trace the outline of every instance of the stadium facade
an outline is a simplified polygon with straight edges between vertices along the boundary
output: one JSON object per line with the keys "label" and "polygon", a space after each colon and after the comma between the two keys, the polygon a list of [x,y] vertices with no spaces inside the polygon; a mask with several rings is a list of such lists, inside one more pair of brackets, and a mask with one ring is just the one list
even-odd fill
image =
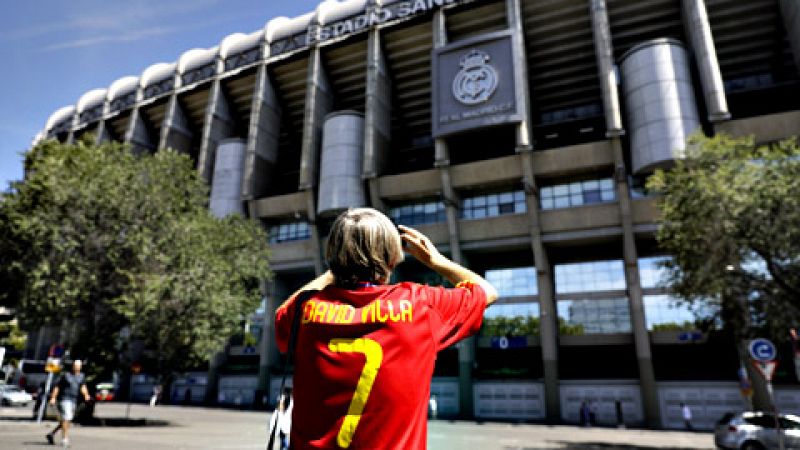
{"label": "stadium facade", "polygon": [[[794,0],[349,0],[324,2],[302,17],[270,19],[262,31],[228,36],[216,48],[187,50],[176,62],[153,64],[138,76],[122,78],[53,113],[39,137],[71,141],[91,132],[101,140],[125,141],[142,153],[168,147],[190,154],[212,187],[211,208],[217,214],[241,213],[261,221],[269,231],[274,279],[249,331],[260,343],[234,342],[208,369],[178,380],[174,394],[224,403],[251,403],[265,391],[274,402],[279,356],[272,341],[272,312],[287,294],[324,269],[323,244],[333,217],[343,208],[369,205],[423,231],[452,258],[485,274],[498,287],[502,298],[488,311],[481,335],[440,353],[432,386],[441,415],[498,419],[577,422],[580,405],[586,401],[601,422],[660,427],[682,427],[679,402],[689,403],[700,427],[743,405],[737,383],[738,360],[734,344],[720,333],[696,331],[690,311],[676,304],[659,282],[658,260],[666,257],[655,243],[657,207],[642,185],[648,174],[682,156],[687,136],[694,132],[753,135],[762,143],[800,134],[800,3]],[[800,392],[793,374],[785,372],[776,378],[778,402],[784,408],[800,409]],[[411,260],[397,269],[396,279],[440,284],[439,278]]]}

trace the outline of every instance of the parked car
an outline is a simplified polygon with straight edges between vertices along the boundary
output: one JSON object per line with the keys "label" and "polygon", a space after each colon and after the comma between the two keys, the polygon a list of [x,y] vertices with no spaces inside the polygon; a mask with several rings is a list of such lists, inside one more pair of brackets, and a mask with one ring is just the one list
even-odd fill
{"label": "parked car", "polygon": [[34,400],[31,395],[23,390],[19,386],[11,385],[0,385],[0,403],[6,406],[27,405]]}
{"label": "parked car", "polygon": [[24,359],[19,362],[12,378],[13,382],[27,392],[32,394],[36,392],[37,388],[45,383],[48,375],[45,369],[46,364],[45,361],[33,360],[26,360]]}
{"label": "parked car", "polygon": [[729,413],[723,416],[716,425],[714,430],[716,446],[721,449],[752,450],[770,450],[779,448],[779,430],[784,443],[784,449],[800,450],[800,416],[779,414],[777,419],[781,429],[777,430],[775,415],[767,412],[745,412],[740,414]]}
{"label": "parked car", "polygon": [[116,388],[113,382],[105,382],[103,383],[97,383],[95,391],[95,401],[113,401],[115,397]]}

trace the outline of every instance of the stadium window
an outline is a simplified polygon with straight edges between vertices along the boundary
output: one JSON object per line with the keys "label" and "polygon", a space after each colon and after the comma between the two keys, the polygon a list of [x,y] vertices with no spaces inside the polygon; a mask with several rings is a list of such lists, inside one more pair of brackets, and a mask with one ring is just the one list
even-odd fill
{"label": "stadium window", "polygon": [[409,204],[390,208],[388,216],[396,223],[411,226],[442,222],[446,221],[446,215],[443,202],[439,201],[429,201],[429,202]]}
{"label": "stadium window", "polygon": [[606,202],[611,202],[616,200],[616,196],[614,184],[612,178],[605,178],[603,179],[589,180],[557,185],[541,187],[540,192],[540,200],[541,208],[546,210],[573,207]]}
{"label": "stadium window", "polygon": [[555,265],[556,294],[591,292],[597,292],[617,290],[624,290],[626,286],[623,260],[609,260]]}
{"label": "stadium window", "polygon": [[667,288],[668,273],[668,269],[662,265],[662,264],[671,258],[668,256],[656,256],[652,257],[638,258],[638,267],[641,286],[643,289],[654,288]]}
{"label": "stadium window", "polygon": [[496,304],[486,310],[484,314],[484,318],[480,334],[486,336],[503,336],[507,337],[520,336],[539,336],[539,304],[536,302],[526,302],[524,303],[502,303]]}
{"label": "stadium window", "polygon": [[303,221],[298,221],[294,222],[288,222],[270,226],[268,233],[269,237],[269,242],[274,244],[293,241],[309,239],[311,235],[308,223]]}
{"label": "stadium window", "polygon": [[696,316],[685,302],[681,302],[678,298],[665,294],[657,295],[644,295],[643,300],[645,311],[646,326],[649,331],[686,331],[696,329]]}
{"label": "stadium window", "polygon": [[509,214],[518,214],[527,212],[525,200],[525,193],[521,190],[515,191],[480,195],[466,198],[462,200],[461,209],[461,217],[464,219],[478,219]]}
{"label": "stadium window", "polygon": [[559,334],[564,335],[604,334],[625,333],[631,333],[631,324],[629,307],[627,298],[622,297],[618,298],[596,298],[561,300],[557,300],[557,309],[559,329]]}
{"label": "stadium window", "polygon": [[485,270],[485,279],[497,289],[500,298],[524,296],[533,296],[537,295],[537,284],[535,267],[523,267],[496,269]]}

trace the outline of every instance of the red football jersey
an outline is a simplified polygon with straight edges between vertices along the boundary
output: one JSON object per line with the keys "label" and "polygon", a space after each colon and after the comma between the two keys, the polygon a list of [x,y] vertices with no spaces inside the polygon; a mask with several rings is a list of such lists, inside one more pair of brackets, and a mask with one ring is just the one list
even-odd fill
{"label": "red football jersey", "polygon": [[[291,443],[293,449],[426,449],[427,409],[436,352],[479,331],[486,303],[485,292],[477,285],[468,283],[463,287],[449,289],[404,282],[399,284],[372,286],[351,290],[329,287],[317,293],[304,303],[294,356],[295,362]],[[291,301],[276,310],[276,340],[280,351],[286,352],[295,306]]]}

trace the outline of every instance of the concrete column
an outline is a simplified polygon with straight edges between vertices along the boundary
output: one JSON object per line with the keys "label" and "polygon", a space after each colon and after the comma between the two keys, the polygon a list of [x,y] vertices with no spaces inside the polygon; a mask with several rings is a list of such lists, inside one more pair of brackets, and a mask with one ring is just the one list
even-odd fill
{"label": "concrete column", "polygon": [[724,86],[704,0],[682,0],[682,7],[684,24],[690,41],[695,61],[699,70],[709,121],[718,122],[730,119],[731,115],[728,109]]}
{"label": "concrete column", "polygon": [[785,26],[792,50],[796,66],[800,71],[800,3],[796,0],[780,0],[780,7]]}
{"label": "concrete column", "polygon": [[621,136],[624,132],[620,110],[619,98],[617,88],[617,78],[614,68],[613,48],[606,4],[606,0],[590,0],[590,9],[599,79],[602,91],[607,133],[607,137]]}
{"label": "concrete column", "polygon": [[170,148],[182,153],[191,154],[192,150],[193,133],[190,127],[189,122],[185,113],[179,102],[177,94],[173,93],[170,97],[162,126],[160,132],[158,149],[163,149]]}
{"label": "concrete column", "polygon": [[[548,256],[541,237],[538,190],[536,184],[532,142],[529,135],[532,125],[527,70],[527,65],[523,63],[514,64],[515,76],[515,90],[521,99],[523,120],[517,128],[516,147],[521,160],[529,222],[529,231],[537,275],[537,284],[540,308],[540,339],[542,350],[546,416],[548,422],[556,422],[560,420],[560,397],[558,371],[558,326],[554,295],[552,271]],[[521,10],[519,0],[506,0],[506,8],[514,46],[514,60],[522,62],[526,61]]]}
{"label": "concrete column", "polygon": [[197,165],[199,173],[209,183],[213,173],[213,163],[215,159],[217,146],[220,140],[233,137],[235,133],[235,122],[230,112],[229,103],[224,93],[219,79],[214,79],[211,89],[204,116],[202,135]]}
{"label": "concrete column", "polygon": [[244,204],[241,199],[241,190],[246,144],[242,138],[230,138],[220,141],[216,151],[213,177],[210,194],[209,209],[215,217],[223,217],[233,214],[244,215]]}
{"label": "concrete column", "polygon": [[651,428],[660,428],[661,424],[659,405],[651,352],[649,334],[646,325],[643,297],[638,268],[638,258],[633,230],[633,224],[629,191],[621,142],[619,138],[612,138],[611,143],[614,155],[615,171],[615,177],[620,214],[623,231],[623,255],[631,321],[640,379],[640,387],[645,419]]}
{"label": "concrete column", "polygon": [[316,275],[321,275],[325,270],[324,258],[323,254],[324,250],[321,240],[322,237],[317,224],[316,205],[315,197],[313,189],[304,190],[306,202],[306,214],[309,222],[310,236],[313,248],[314,266]]}
{"label": "concrete column", "polygon": [[[450,171],[449,151],[446,140],[439,138],[434,141],[435,149],[434,164],[438,169],[440,175],[447,219],[448,235],[452,260],[460,264],[465,264],[460,245],[458,197],[452,186]],[[474,417],[472,370],[475,362],[475,337],[470,337],[457,344],[459,367],[459,415],[463,417]],[[443,46],[447,44],[446,17],[442,9],[435,11],[432,24],[433,28],[433,44],[434,48]]]}
{"label": "concrete column", "polygon": [[317,274],[321,274],[323,270],[321,238],[316,222],[316,207],[314,195],[314,190],[317,184],[319,156],[321,144],[322,130],[325,116],[332,111],[333,103],[333,93],[322,63],[321,51],[319,47],[315,47],[310,50],[306,90],[300,173],[299,178],[299,189],[306,192],[307,206],[307,216],[309,220]]}
{"label": "concrete column", "polygon": [[270,177],[277,162],[280,128],[282,112],[276,95],[274,86],[266,65],[261,65],[258,70],[251,109],[250,121],[248,129],[248,138],[242,192],[243,198],[247,200],[255,199],[264,196],[269,186]]}
{"label": "concrete column", "polygon": [[301,163],[299,181],[299,189],[303,190],[312,188],[317,185],[318,167],[322,130],[325,116],[333,110],[333,97],[332,88],[328,80],[326,72],[322,64],[321,51],[319,47],[315,47],[310,50],[307,77],[303,132]]}
{"label": "concrete column", "polygon": [[75,144],[75,130],[79,123],[79,115],[76,111],[73,115],[70,120],[70,125],[66,141],[67,144]]}
{"label": "concrete column", "polygon": [[113,139],[111,135],[105,120],[101,120],[98,124],[96,132],[96,143],[99,144],[109,142]]}
{"label": "concrete column", "polygon": [[384,171],[388,155],[391,136],[391,97],[392,87],[385,58],[382,50],[380,30],[374,28],[369,32],[368,41],[366,92],[364,152],[362,176],[367,182],[371,205],[379,209],[384,209],[384,205],[380,196],[377,179]]}
{"label": "concrete column", "polygon": [[110,102],[106,99],[103,104],[103,110],[102,117],[98,124],[96,132],[96,143],[99,144],[112,141],[112,136],[104,117],[106,117],[110,111]]}
{"label": "concrete column", "polygon": [[[266,291],[266,299],[267,297],[263,326],[263,331],[261,340],[259,344],[259,372],[257,389],[262,392],[268,393],[270,384],[270,369],[278,366],[280,359],[280,354],[274,341],[275,331],[274,318],[276,309],[290,294],[277,275],[273,280],[269,281]],[[270,402],[275,399],[269,399]]]}
{"label": "concrete column", "polygon": [[137,105],[131,113],[131,115],[124,140],[125,142],[130,144],[134,152],[151,152],[155,150],[156,146],[153,142],[146,123],[142,115],[140,108]]}

